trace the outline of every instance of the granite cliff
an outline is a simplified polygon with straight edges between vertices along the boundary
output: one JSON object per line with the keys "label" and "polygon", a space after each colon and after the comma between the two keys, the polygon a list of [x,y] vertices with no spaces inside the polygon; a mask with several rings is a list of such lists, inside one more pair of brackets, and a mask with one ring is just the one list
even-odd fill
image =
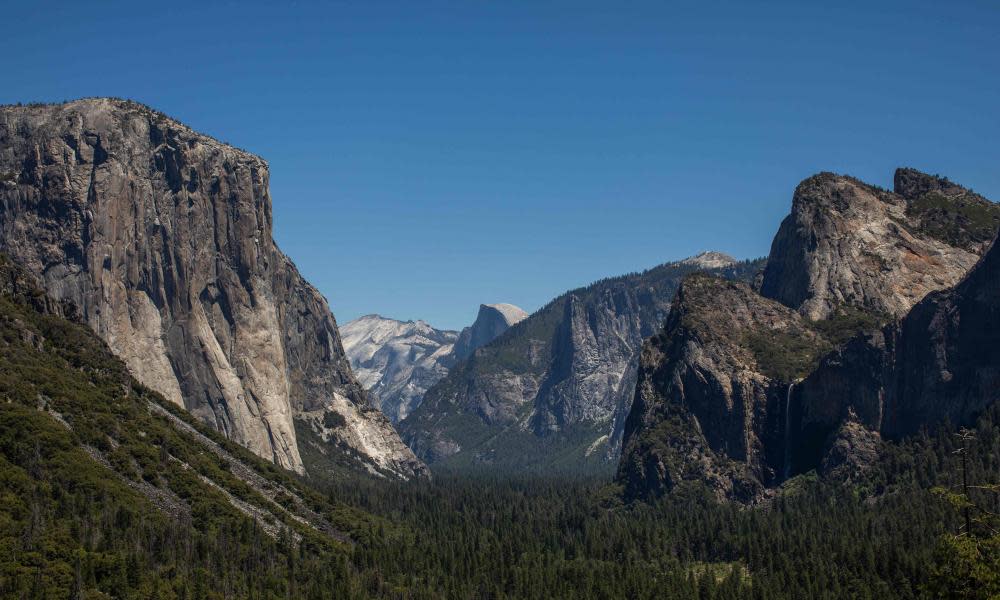
{"label": "granite cliff", "polygon": [[[986,250],[1000,223],[1000,209],[991,202],[945,179],[902,168],[896,172],[893,193],[851,178],[825,173],[806,179],[795,191],[791,214],[784,220],[774,240],[759,290],[698,276],[684,281],[665,329],[646,344],[640,363],[636,396],[624,430],[624,450],[617,474],[629,497],[656,496],[686,481],[706,481],[719,497],[752,503],[766,496],[768,488],[810,468],[849,479],[877,456],[882,437],[903,435],[945,419],[965,420],[994,400],[987,388],[996,379],[988,365],[964,353],[975,347],[989,361],[988,341],[999,335],[983,296],[984,285],[987,260],[959,285]],[[957,302],[976,296],[980,303],[963,302],[980,332],[958,335]],[[963,373],[964,385],[955,385],[950,369]]]}
{"label": "granite cliff", "polygon": [[783,221],[773,242],[760,293],[791,307],[813,320],[826,318],[843,305],[900,317],[929,292],[953,286],[977,261],[1000,223],[993,203],[942,178],[925,175],[911,169],[899,169],[895,176],[895,192],[889,192],[847,176],[822,173],[803,181],[794,192],[791,214]]}
{"label": "granite cliff", "polygon": [[790,427],[790,454],[796,458],[789,471],[793,474],[819,465],[824,472],[844,462],[831,455],[839,444],[844,445],[841,424],[849,421],[871,439],[898,439],[944,420],[956,425],[969,425],[978,414],[1000,400],[1000,249],[995,242],[990,250],[956,287],[929,294],[904,317],[877,331],[859,336],[825,359],[796,389]]}
{"label": "granite cliff", "polygon": [[369,470],[407,477],[423,473],[425,468],[400,441],[388,420],[369,404],[344,355],[336,323],[325,300],[301,275],[273,241],[268,166],[262,159],[195,132],[180,123],[137,103],[114,99],[89,99],[56,105],[7,106],[0,108],[0,249],[40,278],[47,292],[57,301],[68,300],[77,306],[84,321],[112,348],[138,380],[256,453],[292,470],[304,471],[294,419],[306,424],[337,453],[348,453]]}
{"label": "granite cliff", "polygon": [[721,497],[751,502],[762,498],[765,487],[783,479],[784,419],[788,380],[801,375],[830,347],[829,341],[794,310],[757,294],[750,286],[705,275],[692,275],[683,281],[664,329],[643,345],[634,400],[624,428],[624,445],[618,470],[629,497],[661,494],[686,481],[703,481]]}

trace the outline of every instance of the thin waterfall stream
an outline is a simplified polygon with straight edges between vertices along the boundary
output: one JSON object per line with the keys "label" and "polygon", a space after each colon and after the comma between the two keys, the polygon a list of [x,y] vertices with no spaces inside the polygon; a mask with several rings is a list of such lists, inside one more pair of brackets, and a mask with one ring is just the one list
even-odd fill
{"label": "thin waterfall stream", "polygon": [[795,383],[790,383],[786,393],[785,414],[784,449],[783,479],[787,480],[790,476],[791,470],[791,417],[790,408],[792,395]]}

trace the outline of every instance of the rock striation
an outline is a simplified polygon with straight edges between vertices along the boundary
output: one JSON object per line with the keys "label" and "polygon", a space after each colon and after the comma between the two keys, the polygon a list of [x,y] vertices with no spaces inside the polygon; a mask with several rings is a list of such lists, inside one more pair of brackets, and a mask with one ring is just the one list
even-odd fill
{"label": "rock striation", "polygon": [[758,291],[701,277],[685,280],[665,329],[647,343],[640,362],[635,400],[625,425],[624,448],[617,475],[630,497],[657,496],[687,481],[706,481],[719,497],[751,503],[766,497],[768,488],[800,472],[816,468],[827,476],[854,478],[877,456],[883,438],[909,434],[947,419],[961,423],[996,399],[995,347],[1000,335],[991,304],[992,250],[970,274],[1000,227],[1000,207],[941,177],[900,168],[891,193],[846,176],[823,173],[803,181],[794,192],[792,213],[783,221],[773,243]]}
{"label": "rock striation", "polygon": [[[560,296],[457,365],[425,395],[424,402],[400,425],[401,433],[418,455],[429,462],[445,462],[453,468],[525,469],[604,469],[617,455],[625,416],[632,401],[638,355],[643,339],[658,330],[670,309],[670,303],[683,276],[701,269],[698,264],[674,262],[643,272],[605,280]],[[724,277],[750,280],[761,267],[761,263],[730,261],[712,271]]]}
{"label": "rock striation", "polygon": [[327,439],[348,449],[370,468],[406,477],[424,473],[424,467],[400,441],[390,423],[369,404],[344,355],[336,323],[324,298],[305,280],[273,241],[268,167],[262,159],[197,133],[164,115],[136,103],[114,99],[90,99],[55,105],[9,106],[0,108],[0,249],[40,278],[51,297],[74,302],[86,323],[121,357],[135,377],[249,449],[289,469],[304,472],[293,419],[300,418],[321,428],[326,412],[339,414],[343,427],[322,429]]}

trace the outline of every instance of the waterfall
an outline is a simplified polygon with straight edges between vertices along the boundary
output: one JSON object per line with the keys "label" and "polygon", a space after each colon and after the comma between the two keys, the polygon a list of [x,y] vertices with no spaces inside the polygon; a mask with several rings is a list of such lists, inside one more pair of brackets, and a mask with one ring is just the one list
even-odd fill
{"label": "waterfall", "polygon": [[790,383],[786,393],[785,414],[784,449],[784,468],[783,479],[787,480],[790,476],[791,472],[791,411],[790,413],[792,395],[795,383]]}

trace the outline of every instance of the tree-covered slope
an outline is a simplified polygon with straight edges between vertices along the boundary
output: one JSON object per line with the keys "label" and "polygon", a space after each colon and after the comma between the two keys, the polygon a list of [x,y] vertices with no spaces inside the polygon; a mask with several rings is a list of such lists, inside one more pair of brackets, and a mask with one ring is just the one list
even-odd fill
{"label": "tree-covered slope", "polygon": [[358,584],[348,561],[352,542],[347,533],[366,528],[363,514],[332,504],[278,468],[229,441],[132,379],[124,365],[90,329],[74,319],[74,308],[45,297],[28,274],[0,256],[0,498],[0,597],[61,598],[133,598],[298,597],[310,590],[339,590],[347,597]]}
{"label": "tree-covered slope", "polygon": [[[887,443],[880,460],[858,480],[844,485],[806,472],[783,483],[766,503],[749,509],[734,503],[720,503],[700,481],[689,481],[674,492],[653,501],[619,504],[617,488],[599,479],[564,478],[555,476],[437,475],[435,481],[415,483],[337,481],[330,493],[375,514],[390,518],[409,536],[404,544],[391,540],[369,551],[367,562],[379,565],[387,580],[418,578],[441,598],[736,599],[836,599],[991,598],[998,586],[969,589],[976,581],[963,575],[973,568],[988,576],[987,567],[1000,563],[999,546],[975,556],[953,550],[955,535],[961,531],[962,517],[934,488],[961,491],[962,461],[954,429],[945,426],[898,443]],[[975,422],[973,440],[967,444],[968,476],[978,500],[991,509],[996,503],[987,488],[1000,480],[1000,407],[995,405]],[[990,532],[979,511],[973,513],[976,540]],[[965,589],[963,597],[950,592]]]}

